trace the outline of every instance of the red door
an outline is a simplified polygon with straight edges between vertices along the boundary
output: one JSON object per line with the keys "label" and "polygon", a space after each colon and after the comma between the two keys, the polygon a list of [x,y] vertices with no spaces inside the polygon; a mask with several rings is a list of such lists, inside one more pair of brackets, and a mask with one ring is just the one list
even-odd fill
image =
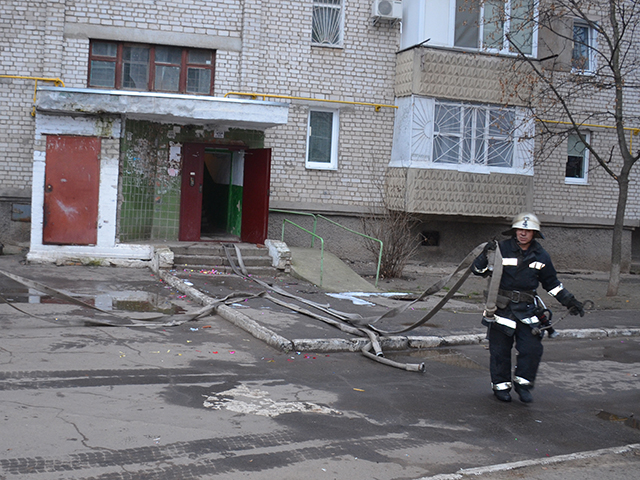
{"label": "red door", "polygon": [[246,151],[244,164],[241,232],[241,241],[249,243],[263,244],[268,235],[268,223],[271,149],[255,149]]}
{"label": "red door", "polygon": [[97,231],[101,140],[97,137],[65,136],[47,136],[45,178],[43,244],[80,245],[95,245],[97,241]]}
{"label": "red door", "polygon": [[204,165],[204,144],[184,144],[183,150],[180,216],[179,241],[200,241],[202,215],[202,197]]}

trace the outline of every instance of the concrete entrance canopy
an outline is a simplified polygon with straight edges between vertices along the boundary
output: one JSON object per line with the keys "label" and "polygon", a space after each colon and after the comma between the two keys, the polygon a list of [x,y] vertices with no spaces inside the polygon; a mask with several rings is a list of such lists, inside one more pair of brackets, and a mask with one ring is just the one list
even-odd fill
{"label": "concrete entrance canopy", "polygon": [[[230,129],[256,132],[287,123],[289,107],[287,103],[231,99],[218,97],[112,90],[40,87],[37,92],[34,146],[31,240],[27,259],[32,263],[60,263],[77,262],[106,265],[145,266],[152,262],[164,262],[165,253],[155,252],[154,247],[146,244],[119,243],[116,225],[119,208],[118,186],[125,124],[128,120],[149,122],[157,124],[210,127],[223,135]],[[44,227],[49,225],[45,216],[45,201],[47,193],[65,188],[68,178],[62,178],[59,185],[46,185],[48,149],[47,141],[59,136],[99,137],[99,186],[97,224],[97,240],[95,244],[81,245],[44,243],[43,238]],[[174,160],[180,162],[180,145],[178,141],[171,147]],[[88,228],[85,224],[77,228]]]}
{"label": "concrete entrance canopy", "polygon": [[223,125],[227,127],[261,130],[288,123],[288,104],[279,102],[271,102],[204,96],[131,91],[49,87],[38,87],[36,105],[36,109],[41,112],[64,114],[84,115],[111,114],[121,115],[131,119],[168,123],[207,125]]}

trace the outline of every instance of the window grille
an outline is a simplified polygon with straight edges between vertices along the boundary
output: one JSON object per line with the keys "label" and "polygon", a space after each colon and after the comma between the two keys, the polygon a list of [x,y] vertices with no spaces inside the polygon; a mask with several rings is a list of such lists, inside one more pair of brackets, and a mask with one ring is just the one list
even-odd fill
{"label": "window grille", "polygon": [[342,0],[314,0],[313,6],[312,29],[312,43],[318,45],[340,46],[342,43],[342,35],[343,15]]}
{"label": "window grille", "polygon": [[515,110],[506,108],[489,106],[458,104],[445,102],[437,102],[435,106],[433,149],[433,159],[434,163],[457,164],[470,164],[512,168],[514,155]]}

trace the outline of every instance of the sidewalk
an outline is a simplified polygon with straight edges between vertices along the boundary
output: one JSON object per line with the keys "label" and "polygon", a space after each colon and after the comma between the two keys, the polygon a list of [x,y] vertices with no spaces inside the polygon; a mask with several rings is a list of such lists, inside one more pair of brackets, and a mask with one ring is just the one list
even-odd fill
{"label": "sidewalk", "polygon": [[[128,269],[82,266],[22,265],[20,255],[0,256],[0,269],[22,276],[82,298],[97,306],[113,307],[114,299],[155,303],[158,311],[174,303],[194,311],[202,305],[207,305],[232,293],[244,292],[255,295],[265,291],[263,286],[249,279],[213,271],[199,272],[187,270],[160,271],[157,276],[145,269]],[[358,352],[368,342],[368,338],[347,333],[319,319],[300,313],[262,297],[257,297],[216,308],[218,315],[273,347],[283,351],[313,352]],[[486,328],[480,324],[482,305],[474,295],[460,293],[451,300],[429,322],[405,334],[382,336],[381,341],[382,350],[399,350],[473,344],[483,342]],[[401,293],[392,297],[369,293],[356,296],[343,296],[327,293],[312,284],[285,274],[279,274],[274,277],[255,277],[298,298],[312,301],[342,312],[373,318],[407,302]],[[583,317],[565,316],[562,307],[549,305],[556,313],[554,320],[561,319],[556,328],[560,338],[596,338],[640,336],[637,310],[594,310]],[[378,328],[392,331],[402,329],[423,317],[441,298],[434,294],[398,316],[384,319],[374,325]],[[295,299],[283,297],[274,293],[274,297],[334,321],[336,319]],[[422,282],[435,280],[443,275],[439,269],[432,269]],[[0,276],[0,286],[13,283],[4,276]],[[185,305],[185,296],[196,304]],[[471,289],[481,289],[482,285],[474,284]],[[77,313],[87,315],[89,311]]]}

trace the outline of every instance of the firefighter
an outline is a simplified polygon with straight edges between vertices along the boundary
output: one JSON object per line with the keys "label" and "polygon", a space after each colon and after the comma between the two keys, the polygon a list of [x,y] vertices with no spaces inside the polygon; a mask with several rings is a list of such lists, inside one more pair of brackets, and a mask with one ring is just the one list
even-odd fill
{"label": "firefighter", "polygon": [[[502,257],[502,275],[500,279],[495,314],[489,314],[485,311],[482,322],[488,329],[490,357],[490,370],[493,392],[498,399],[505,402],[511,402],[510,390],[513,386],[521,401],[525,403],[531,403],[533,398],[531,393],[543,351],[540,321],[536,314],[540,304],[536,291],[539,284],[552,296],[568,309],[570,314],[584,316],[584,306],[560,282],[549,255],[535,238],[544,238],[540,230],[540,222],[533,213],[521,213],[514,218],[511,229],[502,233],[511,237],[497,243]],[[487,254],[489,249],[495,248],[495,242],[489,242],[486,249],[473,261],[472,270],[474,274],[484,276],[491,275]],[[511,352],[514,340],[517,353],[517,363],[512,379],[511,364]]]}

